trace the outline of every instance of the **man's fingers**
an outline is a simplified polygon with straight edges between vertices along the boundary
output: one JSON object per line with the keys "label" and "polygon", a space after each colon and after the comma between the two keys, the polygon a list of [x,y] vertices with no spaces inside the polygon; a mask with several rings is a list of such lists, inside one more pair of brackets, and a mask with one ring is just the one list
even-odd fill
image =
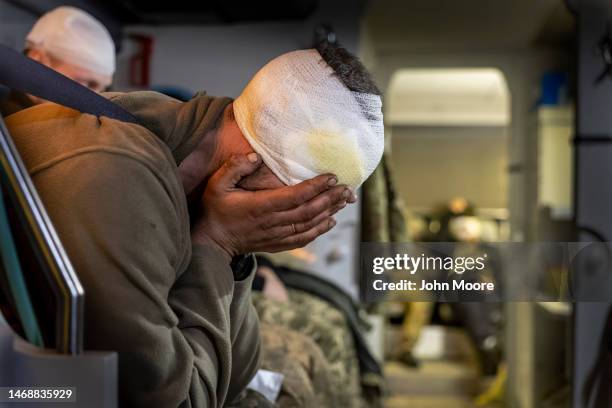
{"label": "man's fingers", "polygon": [[280,239],[273,239],[266,241],[260,243],[260,248],[264,249],[268,252],[278,252],[302,247],[311,242],[319,236],[329,231],[336,225],[336,221],[331,217],[325,217],[322,221],[308,230],[300,233],[290,235]]}
{"label": "man's fingers", "polygon": [[238,184],[241,179],[253,173],[261,166],[262,162],[258,154],[253,152],[246,155],[239,155],[233,156],[224,163],[214,174],[210,180],[214,179],[214,182],[217,187],[225,190],[233,188]]}
{"label": "man's fingers", "polygon": [[296,185],[284,187],[269,191],[263,191],[257,192],[254,198],[259,200],[258,204],[262,213],[267,213],[276,211],[283,211],[297,207],[333,187],[337,184],[337,178],[333,175],[329,174],[325,174],[302,182]]}
{"label": "man's fingers", "polygon": [[332,207],[329,211],[329,215],[332,216],[336,214],[339,211],[346,207],[347,203],[347,202],[342,201]]}
{"label": "man's fingers", "polygon": [[315,217],[305,222],[293,223],[291,224],[279,225],[266,230],[266,239],[272,240],[273,239],[279,239],[284,238],[289,236],[307,231],[324,221],[328,219],[331,215],[331,209],[323,212]]}
{"label": "man's fingers", "polygon": [[342,201],[324,210],[314,217],[306,221],[280,225],[275,226],[265,230],[265,235],[264,240],[279,239],[307,231],[328,219],[342,209],[346,207],[347,203],[346,201]]}
{"label": "man's fingers", "polygon": [[329,211],[343,203],[346,203],[350,195],[350,190],[344,186],[336,186],[317,196],[311,200],[297,207],[287,210],[277,212],[267,215],[266,226],[270,228],[280,225],[287,225],[308,222],[323,213],[333,216],[333,212]]}
{"label": "man's fingers", "polygon": [[332,229],[336,225],[336,221],[333,218],[329,217],[310,229],[301,233],[295,234],[280,240],[279,239],[278,245],[282,248],[278,250],[285,250],[299,248],[304,246],[311,242],[318,237]]}

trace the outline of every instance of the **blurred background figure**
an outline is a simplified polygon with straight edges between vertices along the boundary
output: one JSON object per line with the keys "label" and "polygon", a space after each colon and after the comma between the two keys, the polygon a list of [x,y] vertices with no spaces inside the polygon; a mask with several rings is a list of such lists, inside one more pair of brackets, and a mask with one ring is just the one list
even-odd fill
{"label": "blurred background figure", "polygon": [[[53,69],[67,77],[97,92],[101,92],[108,89],[112,83],[116,63],[114,43],[108,31],[103,24],[86,12],[75,7],[61,6],[43,15],[35,24],[27,36],[24,47],[24,53],[29,57]],[[10,90],[0,102],[0,111],[4,117],[13,113],[44,101],[37,97]]]}
{"label": "blurred background figure", "polygon": [[[502,357],[500,339],[502,334],[501,330],[502,308],[500,303],[482,302],[463,302],[456,300],[450,303],[411,302],[406,304],[406,311],[401,324],[397,360],[414,367],[419,367],[418,361],[412,354],[424,326],[431,323],[464,328],[477,354],[479,370],[485,376],[495,375]],[[482,253],[485,248],[488,256],[487,268],[482,271],[468,270],[461,276],[464,280],[484,282],[494,282],[498,288],[502,286],[499,260],[496,257],[495,248],[486,245],[482,240],[480,219],[476,215],[476,207],[463,197],[456,197],[432,210],[430,223],[436,227],[427,231],[419,240],[426,242],[454,243],[469,244],[457,246],[453,253],[456,257]],[[449,276],[440,275],[441,280],[453,279]]]}

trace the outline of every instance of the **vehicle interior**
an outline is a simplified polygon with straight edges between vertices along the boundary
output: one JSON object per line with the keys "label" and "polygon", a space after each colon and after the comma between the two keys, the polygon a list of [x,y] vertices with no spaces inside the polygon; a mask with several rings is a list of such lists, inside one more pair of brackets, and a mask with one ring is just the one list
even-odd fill
{"label": "vehicle interior", "polygon": [[[612,232],[612,159],[612,30],[612,3],[607,0],[390,0],[180,1],[166,2],[131,0],[0,0],[0,46],[20,52],[14,63],[19,66],[25,36],[38,17],[60,5],[76,6],[94,15],[109,29],[117,50],[117,69],[111,91],[155,90],[185,101],[202,89],[213,95],[237,97],[254,72],[279,53],[309,47],[320,37],[338,41],[362,60],[383,93],[386,152],[394,186],[381,195],[401,203],[409,242],[448,242],[454,230],[453,217],[478,224],[478,241],[493,246],[507,243],[608,242]],[[360,263],[368,217],[363,202],[339,212],[336,227],[304,248],[268,256],[287,288],[329,291],[359,333],[355,336],[361,373],[374,373],[382,378],[380,406],[420,408],[506,407],[517,408],[612,408],[610,355],[612,288],[588,273],[572,277],[586,294],[593,286],[602,295],[592,301],[519,299],[463,308],[449,302],[373,301],[364,296],[366,283]],[[78,397],[52,406],[118,408],[118,354],[111,350],[88,350],[83,347],[83,328],[96,323],[84,319],[86,293],[2,118],[0,124],[0,387],[26,386],[71,387]],[[475,340],[476,322],[488,319],[494,329],[482,344]],[[399,344],[408,329],[414,331],[410,353],[398,355]],[[0,97],[11,87],[8,70],[0,69]],[[45,404],[33,402],[10,403],[0,398],[0,406],[38,407]],[[393,242],[389,232],[379,242]],[[58,98],[70,104],[69,94]]]}

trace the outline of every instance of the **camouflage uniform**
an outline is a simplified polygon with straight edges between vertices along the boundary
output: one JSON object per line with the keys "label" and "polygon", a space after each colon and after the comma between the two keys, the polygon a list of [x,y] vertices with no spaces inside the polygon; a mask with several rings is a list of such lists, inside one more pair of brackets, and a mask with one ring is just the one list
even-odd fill
{"label": "camouflage uniform", "polygon": [[345,318],[342,313],[322,299],[301,291],[289,289],[289,303],[277,302],[258,293],[253,293],[253,302],[262,323],[281,325],[296,331],[309,337],[319,346],[328,363],[331,374],[330,383],[339,407],[359,407],[363,406],[359,367],[352,335]]}
{"label": "camouflage uniform", "polygon": [[385,153],[379,165],[363,185],[361,194],[362,198],[361,237],[361,242],[409,242],[409,237],[404,212],[403,204],[396,190],[388,155]]}
{"label": "camouflage uniform", "polygon": [[225,405],[225,408],[273,408],[277,406],[268,400],[261,394],[256,391],[250,389],[246,389],[234,402]]}
{"label": "camouflage uniform", "polygon": [[261,323],[262,345],[262,368],[271,371],[282,373],[284,378],[280,393],[276,403],[277,407],[283,408],[320,407],[344,407],[336,397],[330,368],[319,347],[308,337],[300,333],[281,326]]}

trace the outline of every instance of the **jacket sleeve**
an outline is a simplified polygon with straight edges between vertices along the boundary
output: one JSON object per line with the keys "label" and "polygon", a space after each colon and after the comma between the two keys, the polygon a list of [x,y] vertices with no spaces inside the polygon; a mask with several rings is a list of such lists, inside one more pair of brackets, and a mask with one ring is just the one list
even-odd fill
{"label": "jacket sleeve", "polygon": [[244,390],[260,366],[261,362],[261,348],[259,323],[256,310],[252,302],[251,291],[257,265],[254,254],[249,254],[247,258],[248,262],[242,268],[249,268],[250,272],[246,278],[234,281],[234,294],[230,309],[232,319],[231,336],[233,360],[240,363],[233,366],[227,400],[231,402]]}
{"label": "jacket sleeve", "polygon": [[[248,350],[257,350],[256,319],[248,308],[240,307],[232,312],[232,305],[244,302],[235,287],[231,268],[217,252],[205,247],[195,246],[192,253],[187,222],[181,222],[184,203],[175,197],[181,192],[165,181],[169,178],[151,166],[115,152],[84,152],[38,171],[32,177],[85,290],[85,347],[90,350],[116,350],[119,354],[119,381],[120,399],[123,406],[138,407],[176,407],[180,406],[217,407],[224,403],[234,371],[243,368],[238,358],[232,365],[232,351],[238,348],[246,355]],[[246,337],[240,341],[232,340],[232,319],[240,323],[237,332]],[[249,362],[246,372],[252,370]]]}
{"label": "jacket sleeve", "polygon": [[[229,329],[229,338],[224,353],[229,353],[231,357],[231,364],[225,367],[230,369],[225,372],[222,388],[227,390],[224,400],[231,403],[246,387],[260,366],[260,344],[259,325],[257,315],[251,301],[251,285],[254,275],[254,258],[251,254],[252,262],[252,270],[244,280],[234,281],[233,273],[223,259],[211,249],[203,246],[194,246],[191,269],[180,278],[171,294],[170,303],[181,318],[181,325],[192,334],[194,339],[200,338],[204,332],[190,329],[198,326],[210,324],[211,318],[207,323],[197,311],[206,310],[210,315],[218,317],[216,328],[225,327]],[[213,290],[203,292],[198,290],[199,282],[208,282],[206,274],[217,274],[221,269],[225,269],[225,275],[230,276],[233,287],[232,297],[229,303],[223,302],[223,307],[219,309],[219,302],[213,297],[224,298],[223,293]],[[192,406],[204,406],[205,401],[199,401],[193,398]],[[220,263],[216,268],[210,259],[219,259]],[[194,347],[205,343],[195,342]],[[205,393],[199,392],[195,395],[205,395]],[[204,352],[203,355],[208,356],[212,354]],[[211,276],[210,281],[216,280]],[[197,381],[194,386],[199,387]]]}

